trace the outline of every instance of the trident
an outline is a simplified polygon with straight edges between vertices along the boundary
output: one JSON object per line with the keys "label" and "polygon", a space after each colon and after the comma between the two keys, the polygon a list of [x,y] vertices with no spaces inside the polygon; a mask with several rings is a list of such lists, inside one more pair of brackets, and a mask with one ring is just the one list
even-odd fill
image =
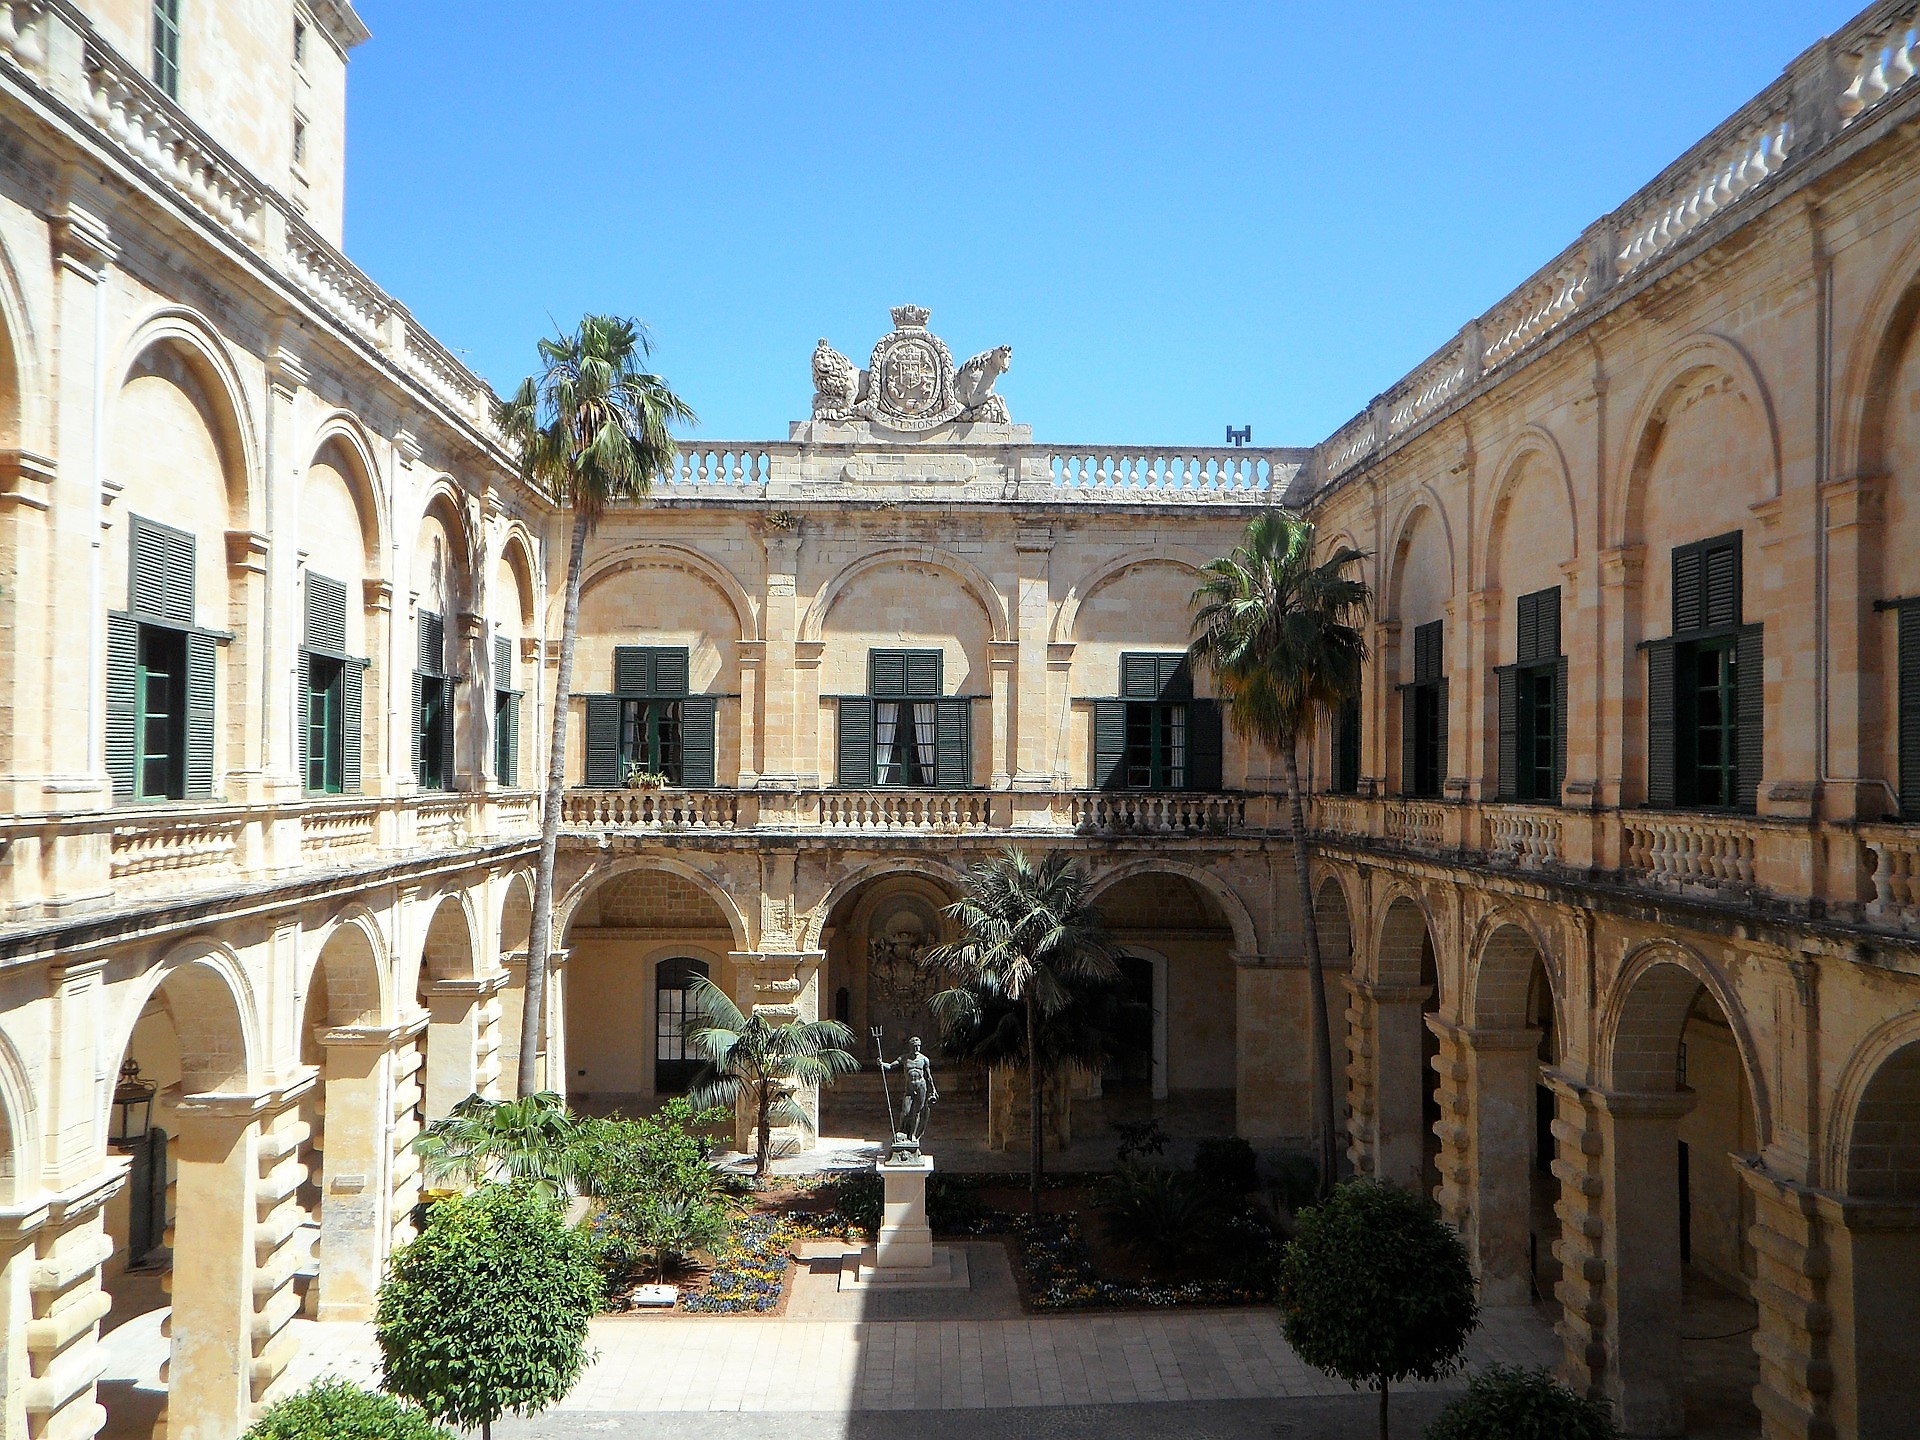
{"label": "trident", "polygon": [[886,1078],[886,1067],[881,1049],[882,1027],[876,1026],[871,1028],[870,1034],[874,1043],[876,1059],[879,1063],[889,1119],[888,1136],[888,1146],[892,1145],[892,1138],[897,1132],[893,1109],[891,1102],[890,1087]]}

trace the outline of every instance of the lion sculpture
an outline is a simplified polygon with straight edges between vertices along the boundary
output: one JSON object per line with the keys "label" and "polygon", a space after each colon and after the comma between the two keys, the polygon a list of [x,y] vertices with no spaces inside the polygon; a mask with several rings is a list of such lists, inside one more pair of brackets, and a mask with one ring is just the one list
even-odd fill
{"label": "lion sculpture", "polygon": [[1010,368],[1011,346],[1002,345],[971,358],[957,370],[953,383],[953,399],[965,408],[959,418],[964,421],[1006,424],[1010,420],[1004,398],[992,392],[997,379]]}

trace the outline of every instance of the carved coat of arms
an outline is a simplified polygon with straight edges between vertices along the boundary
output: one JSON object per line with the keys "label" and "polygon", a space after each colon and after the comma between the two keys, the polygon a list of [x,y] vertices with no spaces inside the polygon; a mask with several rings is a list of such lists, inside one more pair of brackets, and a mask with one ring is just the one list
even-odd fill
{"label": "carved coat of arms", "polygon": [[822,337],[811,360],[814,384],[813,419],[831,421],[865,420],[899,431],[923,431],[951,421],[1007,424],[1008,414],[1004,399],[993,392],[993,384],[1010,366],[1011,348],[1003,345],[974,357],[957,369],[945,344],[925,328],[931,312],[923,306],[901,305],[890,310],[895,328],[875,345],[868,367],[861,370]]}

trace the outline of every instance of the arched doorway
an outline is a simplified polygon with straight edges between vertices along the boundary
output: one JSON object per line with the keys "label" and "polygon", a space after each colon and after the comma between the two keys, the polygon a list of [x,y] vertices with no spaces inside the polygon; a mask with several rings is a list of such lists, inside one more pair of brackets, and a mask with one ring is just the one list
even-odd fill
{"label": "arched doorway", "polygon": [[724,908],[702,882],[670,869],[640,868],[621,871],[600,882],[576,904],[566,926],[567,984],[561,1000],[567,1072],[563,1082],[571,1105],[588,1113],[645,1113],[667,1096],[683,1092],[693,1068],[682,1047],[685,989],[696,968],[739,1000],[731,955],[740,945]]}
{"label": "arched doorway", "polygon": [[1677,953],[1640,966],[1619,1008],[1610,1048],[1610,1089],[1600,1098],[1613,1213],[1602,1245],[1613,1297],[1608,1316],[1609,1390],[1627,1434],[1676,1435],[1723,1425],[1732,1433],[1757,1431],[1761,1419],[1751,1397],[1759,1372],[1752,1345],[1758,1317],[1751,1293],[1756,1265],[1750,1242],[1753,1196],[1735,1174],[1739,1158],[1759,1149],[1756,1108],[1743,1049],[1726,1009]]}
{"label": "arched doorway", "polygon": [[1441,1112],[1434,1063],[1438,1053],[1438,1037],[1426,1022],[1440,1008],[1437,956],[1425,913],[1412,896],[1400,895],[1391,902],[1381,925],[1375,980],[1361,989],[1372,1030],[1372,1160],[1376,1176],[1431,1196],[1439,1182],[1437,1122]]}
{"label": "arched doorway", "polygon": [[659,960],[655,965],[655,1013],[654,1091],[656,1099],[685,1094],[701,1064],[687,1045],[687,1026],[691,1017],[690,992],[696,980],[710,979],[710,964],[697,958],[680,956]]}
{"label": "arched doorway", "polygon": [[[483,1000],[472,925],[459,893],[447,893],[437,902],[428,923],[418,968],[416,1000],[430,1018],[424,1033],[420,1120],[423,1125],[447,1116],[456,1105],[474,1093],[486,1093],[497,1071],[498,1057],[487,1031],[492,1014]],[[490,1062],[483,1071],[482,1055]]]}
{"label": "arched doorway", "polygon": [[[1356,1047],[1353,1021],[1349,1020],[1347,997],[1353,970],[1353,925],[1345,891],[1336,876],[1324,876],[1315,894],[1314,909],[1326,982],[1326,1002],[1330,1031],[1337,1134],[1334,1153],[1351,1163],[1350,1147],[1354,1130]],[[1316,1039],[1308,1033],[1304,1043],[1311,1048]],[[1312,1024],[1310,1008],[1306,1023]]]}
{"label": "arched doorway", "polygon": [[532,913],[532,881],[529,875],[520,872],[507,878],[507,893],[501,907],[498,940],[499,964],[506,974],[500,997],[500,1091],[505,1098],[517,1098],[520,1053]]}

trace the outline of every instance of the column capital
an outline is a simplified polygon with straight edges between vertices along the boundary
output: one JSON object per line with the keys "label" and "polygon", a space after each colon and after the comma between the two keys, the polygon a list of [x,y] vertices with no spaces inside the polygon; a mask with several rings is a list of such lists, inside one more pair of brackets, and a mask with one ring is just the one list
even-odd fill
{"label": "column capital", "polygon": [[987,654],[990,667],[997,670],[1011,669],[1019,661],[1020,643],[1016,640],[987,642]]}
{"label": "column capital", "polygon": [[131,1167],[132,1156],[108,1153],[101,1169],[63,1190],[0,1207],[0,1244],[18,1243],[29,1238],[49,1222],[63,1229],[92,1211],[103,1207],[124,1185]]}
{"label": "column capital", "polygon": [[1294,955],[1266,952],[1236,952],[1230,952],[1230,958],[1237,968],[1248,970],[1299,970],[1308,967],[1305,955]]}
{"label": "column capital", "polygon": [[1347,975],[1342,981],[1350,993],[1360,998],[1372,1000],[1377,1004],[1406,1004],[1423,1003],[1433,995],[1433,987],[1421,985],[1409,986],[1386,985]]}
{"label": "column capital", "polygon": [[428,993],[430,997],[456,997],[480,1001],[504,989],[510,977],[503,971],[487,975],[439,980],[430,983]]}
{"label": "column capital", "polygon": [[1697,1103],[1697,1096],[1687,1092],[1643,1092],[1617,1091],[1589,1088],[1585,1094],[1595,1108],[1615,1119],[1642,1119],[1675,1120],[1691,1112]]}
{"label": "column capital", "polygon": [[1509,1051],[1528,1052],[1537,1049],[1541,1033],[1540,1029],[1528,1027],[1508,1028],[1475,1027],[1456,1023],[1434,1013],[1426,1018],[1427,1027],[1437,1035],[1478,1051]]}
{"label": "column capital", "polygon": [[286,1079],[250,1092],[208,1092],[184,1097],[175,1108],[175,1114],[186,1119],[226,1120],[244,1123],[282,1111],[315,1086],[319,1078],[318,1067],[302,1066]]}
{"label": "column capital", "polygon": [[425,1011],[396,1024],[388,1025],[354,1025],[334,1027],[322,1032],[318,1039],[324,1048],[395,1048],[421,1033],[429,1022],[430,1017]]}

